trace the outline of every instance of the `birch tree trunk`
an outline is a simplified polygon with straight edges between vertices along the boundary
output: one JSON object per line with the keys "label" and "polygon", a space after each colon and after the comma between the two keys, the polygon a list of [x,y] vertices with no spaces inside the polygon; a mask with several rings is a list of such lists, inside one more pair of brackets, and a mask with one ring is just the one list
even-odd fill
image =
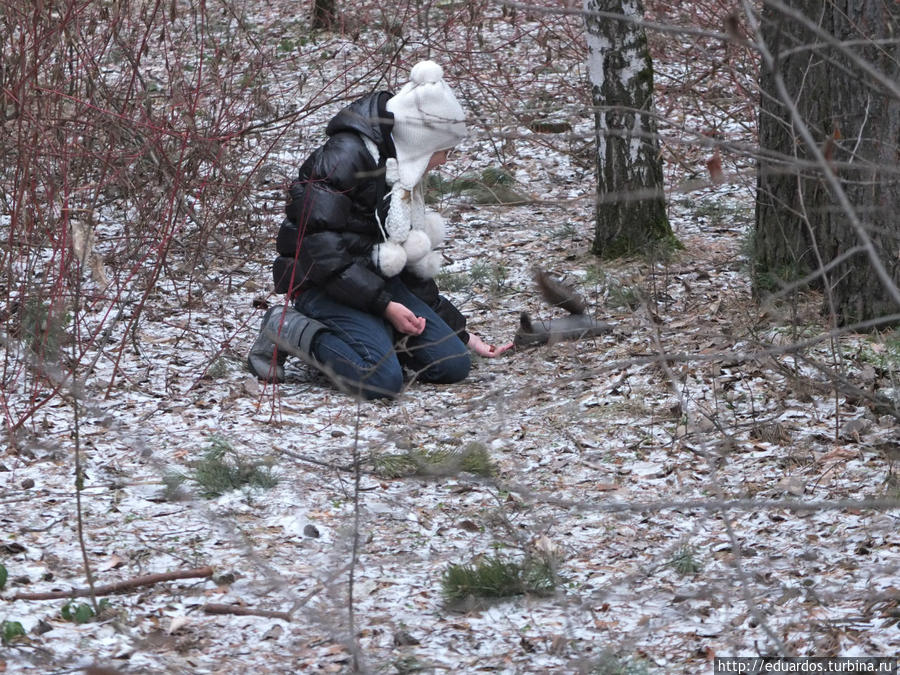
{"label": "birch tree trunk", "polygon": [[[597,148],[597,194],[595,236],[592,251],[602,257],[610,258],[645,252],[662,243],[669,247],[677,245],[668,223],[663,187],[662,165],[655,121],[652,116],[653,70],[644,29],[635,21],[643,18],[642,0],[585,0],[584,4]],[[625,21],[598,16],[597,11],[625,16]]]}
{"label": "birch tree trunk", "polygon": [[760,35],[763,54],[759,132],[761,150],[753,247],[755,291],[760,295],[812,279],[813,286],[824,289],[826,308],[839,324],[850,324],[900,312],[900,167],[900,3],[883,0],[787,0],[764,5]]}

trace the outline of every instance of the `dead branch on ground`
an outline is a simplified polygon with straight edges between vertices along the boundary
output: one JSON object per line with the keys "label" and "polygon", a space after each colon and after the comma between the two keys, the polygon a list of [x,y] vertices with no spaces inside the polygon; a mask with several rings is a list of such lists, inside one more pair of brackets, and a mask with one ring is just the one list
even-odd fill
{"label": "dead branch on ground", "polygon": [[52,591],[37,593],[18,593],[9,599],[14,600],[47,600],[80,597],[84,597],[93,594],[99,596],[126,592],[142,587],[179,579],[212,577],[213,569],[210,565],[200,568],[145,575],[106,585],[89,588],[79,588],[66,591]]}

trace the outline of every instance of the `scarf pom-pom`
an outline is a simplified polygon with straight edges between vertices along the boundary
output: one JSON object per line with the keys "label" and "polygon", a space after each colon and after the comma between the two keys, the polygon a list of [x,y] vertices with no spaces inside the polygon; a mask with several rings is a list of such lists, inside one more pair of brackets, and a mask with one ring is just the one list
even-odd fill
{"label": "scarf pom-pom", "polygon": [[437,275],[441,267],[442,261],[442,255],[436,251],[432,251],[418,261],[410,264],[409,267],[418,277],[425,279],[430,279]]}
{"label": "scarf pom-pom", "polygon": [[446,237],[446,229],[443,217],[435,211],[426,211],[423,225],[423,229],[431,242],[432,248],[436,248],[444,242]]}
{"label": "scarf pom-pom", "polygon": [[384,242],[374,246],[372,253],[373,262],[384,275],[389,278],[398,275],[403,269],[407,262],[407,256],[406,252],[402,246],[393,242]]}
{"label": "scarf pom-pom", "polygon": [[426,256],[431,250],[431,242],[426,233],[421,230],[413,229],[409,234],[403,245],[406,252],[408,263],[416,262]]}

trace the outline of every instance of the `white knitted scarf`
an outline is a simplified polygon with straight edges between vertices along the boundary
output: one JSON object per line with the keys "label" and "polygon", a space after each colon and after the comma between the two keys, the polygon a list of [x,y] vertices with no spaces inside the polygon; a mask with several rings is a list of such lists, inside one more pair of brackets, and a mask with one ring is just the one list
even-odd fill
{"label": "white knitted scarf", "polygon": [[[442,256],[436,249],[445,240],[445,228],[443,218],[437,213],[425,207],[423,180],[411,190],[406,190],[400,184],[396,158],[389,158],[386,162],[386,180],[391,189],[389,194],[391,201],[384,224],[380,220],[376,209],[376,217],[385,240],[373,247],[372,260],[385,277],[395,277],[406,267],[421,278],[433,278],[441,268]],[[380,157],[377,146],[369,138],[363,138],[365,144],[377,164]]]}

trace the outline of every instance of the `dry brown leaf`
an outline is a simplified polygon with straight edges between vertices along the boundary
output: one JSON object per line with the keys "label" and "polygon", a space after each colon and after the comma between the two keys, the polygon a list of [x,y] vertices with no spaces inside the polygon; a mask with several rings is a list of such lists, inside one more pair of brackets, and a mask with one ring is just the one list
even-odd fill
{"label": "dry brown leaf", "polygon": [[116,554],[112,554],[102,565],[98,566],[100,570],[105,571],[116,569],[121,567],[127,563],[127,561]]}

